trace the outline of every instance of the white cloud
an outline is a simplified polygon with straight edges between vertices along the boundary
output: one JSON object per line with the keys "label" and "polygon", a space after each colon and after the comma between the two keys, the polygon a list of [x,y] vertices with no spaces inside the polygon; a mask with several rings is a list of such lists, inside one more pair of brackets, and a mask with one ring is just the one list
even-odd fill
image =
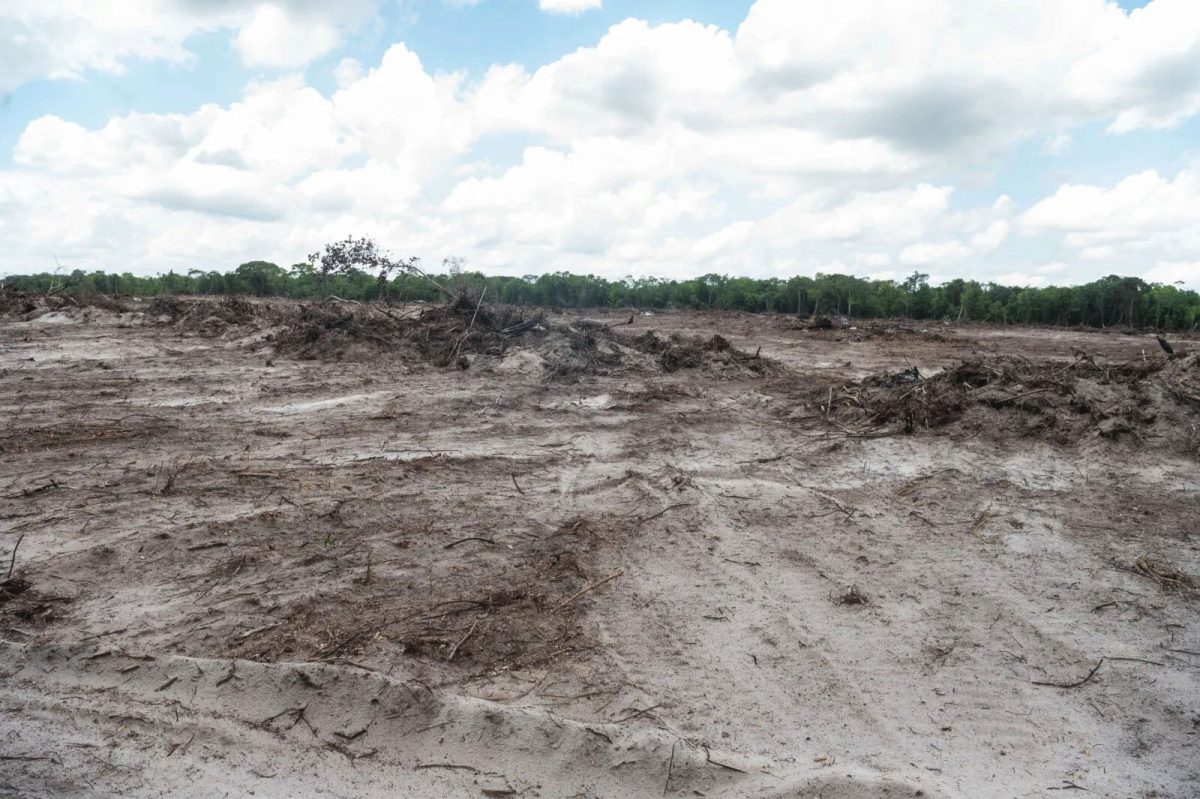
{"label": "white cloud", "polygon": [[899,261],[903,264],[911,266],[943,266],[957,262],[971,255],[971,250],[960,242],[951,240],[943,242],[920,242],[904,247],[899,256]]}
{"label": "white cloud", "polygon": [[[54,115],[29,122],[14,149],[15,169],[0,173],[0,250],[4,269],[56,252],[148,271],[266,256],[287,264],[329,238],[362,232],[432,260],[457,252],[481,267],[524,273],[565,267],[614,275],[853,270],[861,273],[922,268],[975,277],[1075,278],[1115,263],[1141,272],[1200,260],[1200,171],[1194,166],[1169,179],[1152,170],[1107,187],[1070,184],[1022,213],[1008,195],[968,202],[946,176],[988,172],[1023,139],[1065,148],[1076,125],[1098,121],[1120,130],[1176,124],[1195,112],[1195,4],[1161,0],[1132,15],[1103,0],[974,0],[969,14],[941,0],[847,0],[820,8],[787,0],[759,0],[735,33],[693,22],[653,25],[633,18],[613,26],[599,41],[536,69],[498,64],[479,77],[431,73],[408,47],[396,43],[373,65],[343,56],[333,73],[337,88],[324,94],[295,76],[252,83],[237,102],[174,114],[127,114],[90,129]],[[12,18],[44,38],[14,56],[8,87],[39,76],[122,69],[131,58],[187,60],[186,38],[197,30],[227,30],[246,63],[285,68],[334,51],[343,34],[375,13],[376,0],[284,0],[256,5],[178,0],[137,0],[144,16],[127,19],[101,4],[14,1],[0,11],[0,42],[14,41]],[[63,196],[64,211],[50,213],[42,197]],[[1109,69],[1096,53],[1108,53],[1122,68]]]}
{"label": "white cloud", "polygon": [[235,33],[234,45],[249,65],[261,66],[298,66],[330,51],[339,41],[342,30],[356,27],[374,15],[378,0],[279,0],[258,5],[212,0],[123,0],[119,2],[84,2],[80,0],[6,0],[0,4],[0,98],[27,82],[42,79],[79,79],[90,70],[121,75],[136,61],[192,62],[193,57],[185,45],[188,38],[197,33],[225,30]]}
{"label": "white cloud", "polygon": [[1027,287],[1039,287],[1047,285],[1048,281],[1046,277],[1041,275],[1032,275],[1021,272],[1013,272],[999,275],[997,275],[993,281],[1001,285]]}
{"label": "white cloud", "polygon": [[365,67],[359,60],[349,57],[344,57],[339,62],[334,71],[334,78],[339,88],[345,88],[361,79],[365,72]]}
{"label": "white cloud", "polygon": [[271,2],[257,7],[249,21],[241,27],[234,40],[234,44],[244,63],[250,66],[261,66],[290,68],[300,66],[333,50],[339,42],[340,36],[335,25],[323,19],[307,19],[289,14],[285,8]]}
{"label": "white cloud", "polygon": [[1010,224],[1005,220],[995,220],[983,231],[974,235],[971,240],[972,247],[979,251],[986,252],[996,249],[1006,239],[1010,229]]}
{"label": "white cloud", "polygon": [[1180,262],[1162,261],[1144,274],[1145,279],[1152,282],[1167,283],[1181,283],[1194,288],[1200,285],[1200,260],[1186,262]]}
{"label": "white cloud", "polygon": [[903,4],[869,0],[845,0],[817,8],[788,0],[758,0],[737,35],[738,51],[749,72],[749,82],[774,93],[773,111],[843,135],[874,135],[918,152],[966,149],[969,153],[992,152],[1037,132],[1064,134],[1066,125],[1092,119],[1113,119],[1122,130],[1144,125],[1175,124],[1200,110],[1200,5],[1191,0],[1158,0],[1129,15],[1107,0],[974,0],[968,7],[942,0],[912,0]]}
{"label": "white cloud", "polygon": [[1057,275],[1066,273],[1069,269],[1069,265],[1065,262],[1055,261],[1035,267],[1034,272],[1040,275]]}
{"label": "white cloud", "polygon": [[1096,107],[1115,109],[1118,115],[1109,128],[1116,133],[1144,127],[1155,128],[1172,127],[1200,112],[1200,5],[1192,0],[1155,0],[1142,8],[1135,10],[1114,29],[1101,46],[1074,64],[1066,76],[1067,89],[1074,95]]}
{"label": "white cloud", "polygon": [[1047,139],[1043,147],[1044,152],[1053,155],[1059,155],[1068,151],[1073,141],[1073,137],[1068,133],[1060,131]]}
{"label": "white cloud", "polygon": [[1110,187],[1090,185],[1064,185],[1020,216],[1020,228],[1029,235],[1049,234],[1059,236],[1064,247],[1081,262],[1106,264],[1123,272],[1138,272],[1151,281],[1166,273],[1195,287],[1200,286],[1200,270],[1189,271],[1189,265],[1200,258],[1200,165],[1196,164],[1168,178],[1150,170],[1129,176]]}
{"label": "white cloud", "polygon": [[1126,177],[1111,188],[1089,185],[1063,185],[1051,196],[1041,201],[1022,215],[1021,224],[1027,230],[1061,232],[1068,243],[1081,249],[1122,244],[1126,246],[1155,239],[1179,239],[1181,243],[1200,241],[1200,178],[1200,165],[1180,171],[1173,179],[1165,179],[1154,169]]}
{"label": "white cloud", "polygon": [[603,0],[539,0],[539,8],[544,11],[562,14],[575,14],[590,10],[601,9]]}

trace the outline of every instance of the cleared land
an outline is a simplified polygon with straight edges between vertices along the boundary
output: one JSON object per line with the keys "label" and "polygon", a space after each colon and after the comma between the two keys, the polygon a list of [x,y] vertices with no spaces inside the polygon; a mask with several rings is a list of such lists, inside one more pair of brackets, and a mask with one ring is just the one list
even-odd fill
{"label": "cleared land", "polygon": [[162,301],[133,310],[15,308],[0,325],[0,578],[0,675],[0,795],[96,795],[742,797],[1195,797],[1200,791],[1200,361],[1200,341],[1178,340],[1172,361],[1144,334],[912,324],[820,329],[786,317],[685,313],[568,315],[490,307],[364,309],[353,305]]}

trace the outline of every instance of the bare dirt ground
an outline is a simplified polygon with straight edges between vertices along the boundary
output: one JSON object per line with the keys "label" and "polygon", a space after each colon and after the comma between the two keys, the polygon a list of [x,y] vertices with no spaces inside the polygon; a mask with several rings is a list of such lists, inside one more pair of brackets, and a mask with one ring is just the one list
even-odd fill
{"label": "bare dirt ground", "polygon": [[700,314],[628,314],[462,317],[457,327],[412,328],[415,309],[375,323],[277,304],[228,305],[14,313],[0,324],[0,578],[0,663],[0,796],[811,797],[1200,797],[1200,362],[1200,341],[1176,340],[1181,356],[1168,362],[1152,337],[1116,333],[914,324],[818,329],[784,317]]}

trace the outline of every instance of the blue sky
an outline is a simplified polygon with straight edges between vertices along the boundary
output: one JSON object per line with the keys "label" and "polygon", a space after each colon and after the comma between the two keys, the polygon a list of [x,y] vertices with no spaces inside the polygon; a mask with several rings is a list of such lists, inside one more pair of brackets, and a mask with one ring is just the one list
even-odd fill
{"label": "blue sky", "polygon": [[[495,63],[518,63],[532,67],[550,63],[565,54],[598,41],[611,25],[631,16],[658,23],[690,19],[735,30],[752,3],[741,0],[657,0],[653,3],[609,0],[599,10],[567,15],[545,13],[533,2],[510,0],[464,5],[429,0],[382,4],[377,20],[349,36],[341,48],[306,65],[304,72],[313,85],[327,91],[334,86],[332,68],[347,55],[368,64],[377,62],[391,45],[401,41],[416,52],[429,70],[447,72],[465,70],[477,77]],[[100,125],[112,117],[132,111],[165,113],[186,112],[207,102],[226,104],[237,99],[247,81],[275,71],[246,67],[233,49],[228,31],[194,34],[186,40],[186,48],[195,55],[194,61],[178,65],[132,61],[125,74],[113,75],[91,69],[79,80],[36,80],[7,94],[0,108],[0,163],[11,163],[12,148],[27,122],[51,113],[87,125]]]}
{"label": "blue sky", "polygon": [[[1200,234],[1189,213],[1200,212],[1200,4],[1184,1],[974,0],[956,5],[920,0],[903,9],[884,0],[847,0],[836,7],[800,0],[582,1],[594,7],[566,14],[539,0],[277,0],[273,3],[149,0],[147,13],[132,21],[111,8],[83,9],[64,0],[11,0],[0,18],[0,200],[0,272],[43,268],[56,257],[90,268],[227,268],[259,256],[288,264],[335,231],[372,233],[393,247],[434,260],[453,253],[484,269],[522,274],[561,268],[610,274],[683,275],[719,271],[766,275],[837,270],[896,278],[913,271],[1029,283],[1078,282],[1111,272],[1200,284]],[[44,201],[57,193],[72,215]]]}

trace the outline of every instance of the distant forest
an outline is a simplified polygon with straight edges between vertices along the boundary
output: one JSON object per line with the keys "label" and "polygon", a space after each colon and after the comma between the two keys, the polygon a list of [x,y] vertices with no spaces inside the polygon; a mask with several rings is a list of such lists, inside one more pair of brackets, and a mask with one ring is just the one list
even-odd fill
{"label": "distant forest", "polygon": [[[645,278],[608,279],[560,272],[526,277],[492,276],[461,270],[453,259],[446,261],[444,274],[429,276],[443,285],[485,293],[488,300],[516,304],[571,308],[716,309],[808,315],[843,315],[854,318],[950,319],[1001,323],[1099,327],[1122,326],[1191,331],[1200,326],[1200,294],[1171,285],[1148,283],[1136,277],[1109,276],[1081,286],[1030,288],[956,279],[933,287],[925,274],[915,273],[903,281],[871,280],[838,274],[764,279],[711,275],[685,280]],[[378,299],[382,291],[390,301],[438,300],[437,288],[420,276],[404,273],[383,281],[369,272],[353,269],[334,275],[322,275],[311,263],[300,263],[287,270],[267,261],[251,261],[229,272],[195,270],[149,277],[101,272],[46,273],[5,277],[2,284],[30,292],[63,291],[67,293],[148,296],[163,294],[245,295],[316,299],[332,295],[360,301]]]}

